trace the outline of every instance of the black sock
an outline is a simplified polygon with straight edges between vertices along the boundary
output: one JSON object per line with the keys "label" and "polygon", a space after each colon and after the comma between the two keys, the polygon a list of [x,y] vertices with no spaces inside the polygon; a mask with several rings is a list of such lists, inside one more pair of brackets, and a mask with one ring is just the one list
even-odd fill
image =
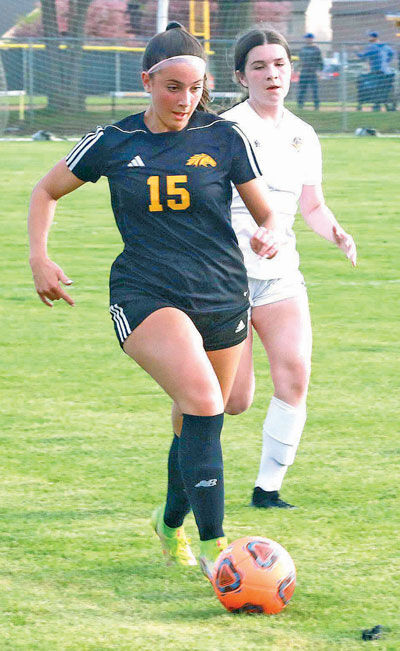
{"label": "black sock", "polygon": [[224,489],[222,452],[220,440],[224,413],[213,416],[199,416],[183,414],[183,423],[179,446],[179,461],[183,480],[188,498],[195,517],[199,532],[200,540],[204,541],[224,536],[222,525],[224,514]]}
{"label": "black sock", "polygon": [[180,469],[178,456],[179,444],[179,437],[175,434],[170,448],[168,460],[168,485],[167,498],[164,516],[164,522],[168,527],[175,528],[182,526],[185,517],[190,511],[190,504],[186,492]]}

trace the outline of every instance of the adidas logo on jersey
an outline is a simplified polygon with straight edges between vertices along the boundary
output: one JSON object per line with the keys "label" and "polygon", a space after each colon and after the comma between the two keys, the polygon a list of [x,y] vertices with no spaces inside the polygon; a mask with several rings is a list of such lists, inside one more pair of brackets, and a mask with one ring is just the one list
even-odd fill
{"label": "adidas logo on jersey", "polygon": [[240,320],[239,324],[238,325],[235,330],[235,333],[239,333],[240,332],[246,327],[244,322],[242,321],[244,320]]}
{"label": "adidas logo on jersey", "polygon": [[143,161],[139,155],[137,156],[136,156],[129,162],[127,166],[130,167],[145,167],[145,165]]}
{"label": "adidas logo on jersey", "polygon": [[196,154],[190,157],[186,164],[188,166],[197,166],[195,167],[203,166],[207,167],[209,166],[214,167],[218,166],[217,165],[216,161],[210,156],[206,154],[202,153],[200,154]]}

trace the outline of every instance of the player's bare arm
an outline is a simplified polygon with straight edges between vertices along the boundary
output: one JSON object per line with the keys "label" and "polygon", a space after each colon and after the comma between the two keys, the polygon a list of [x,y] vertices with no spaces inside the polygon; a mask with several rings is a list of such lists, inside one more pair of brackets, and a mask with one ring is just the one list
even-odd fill
{"label": "player's bare arm", "polygon": [[28,229],[30,244],[30,262],[36,290],[40,298],[45,305],[52,307],[52,301],[62,299],[72,306],[75,302],[63,289],[59,283],[69,286],[72,282],[58,265],[48,258],[47,245],[48,235],[54,216],[56,204],[58,199],[80,187],[84,182],[77,178],[67,167],[65,160],[60,160],[37,184],[32,193],[28,219]]}
{"label": "player's bare arm", "polygon": [[266,197],[265,188],[260,178],[256,178],[243,184],[236,185],[238,191],[247,208],[259,227],[253,235],[250,241],[251,246],[255,253],[263,257],[271,258],[275,256],[278,251],[279,245],[279,241],[274,230],[275,224],[274,216]]}
{"label": "player's bare arm", "polygon": [[305,221],[312,230],[325,239],[335,244],[342,250],[353,266],[356,266],[357,256],[356,246],[351,235],[346,232],[338,222],[332,212],[326,204],[321,185],[304,185],[299,202],[302,215]]}

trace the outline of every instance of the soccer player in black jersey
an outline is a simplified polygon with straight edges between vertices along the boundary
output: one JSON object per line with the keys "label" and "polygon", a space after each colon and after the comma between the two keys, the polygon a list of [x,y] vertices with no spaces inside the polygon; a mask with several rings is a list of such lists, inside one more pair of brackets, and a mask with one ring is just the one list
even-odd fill
{"label": "soccer player in black jersey", "polygon": [[209,577],[216,557],[226,543],[222,526],[224,505],[223,466],[220,438],[225,404],[230,392],[247,332],[248,291],[245,267],[230,220],[231,180],[259,226],[252,239],[252,247],[261,256],[273,257],[279,245],[273,229],[273,217],[259,179],[259,169],[248,141],[236,125],[206,111],[205,55],[199,42],[178,24],[174,23],[150,41],[144,54],[142,79],[152,101],[145,112],[89,133],[37,185],[33,191],[29,219],[31,250],[30,260],[37,292],[46,306],[61,298],[73,305],[72,299],[61,285],[70,282],[60,267],[48,258],[46,243],[57,200],[88,181],[95,182],[103,175],[108,178],[114,215],[124,243],[124,249],[113,264],[110,277],[110,311],[122,349],[150,374],[174,401],[175,410],[183,414],[181,431],[176,431],[168,458],[168,488],[166,504],[154,511],[152,522],[168,560],[184,565],[197,564],[183,530],[183,518],[192,509],[199,529],[201,568]]}

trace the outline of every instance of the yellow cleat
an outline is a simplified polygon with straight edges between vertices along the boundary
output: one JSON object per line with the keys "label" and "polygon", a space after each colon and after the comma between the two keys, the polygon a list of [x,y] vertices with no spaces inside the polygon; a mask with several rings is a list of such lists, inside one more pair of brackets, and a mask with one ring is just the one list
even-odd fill
{"label": "yellow cleat", "polygon": [[189,540],[186,536],[183,526],[176,528],[170,528],[164,522],[164,505],[156,508],[152,514],[151,521],[153,528],[160,540],[165,559],[168,565],[176,564],[184,566],[193,566],[198,564],[190,547]]}
{"label": "yellow cleat", "polygon": [[221,551],[223,551],[228,545],[226,536],[218,538],[200,542],[200,552],[199,561],[201,569],[206,578],[212,581],[212,578],[215,562]]}

